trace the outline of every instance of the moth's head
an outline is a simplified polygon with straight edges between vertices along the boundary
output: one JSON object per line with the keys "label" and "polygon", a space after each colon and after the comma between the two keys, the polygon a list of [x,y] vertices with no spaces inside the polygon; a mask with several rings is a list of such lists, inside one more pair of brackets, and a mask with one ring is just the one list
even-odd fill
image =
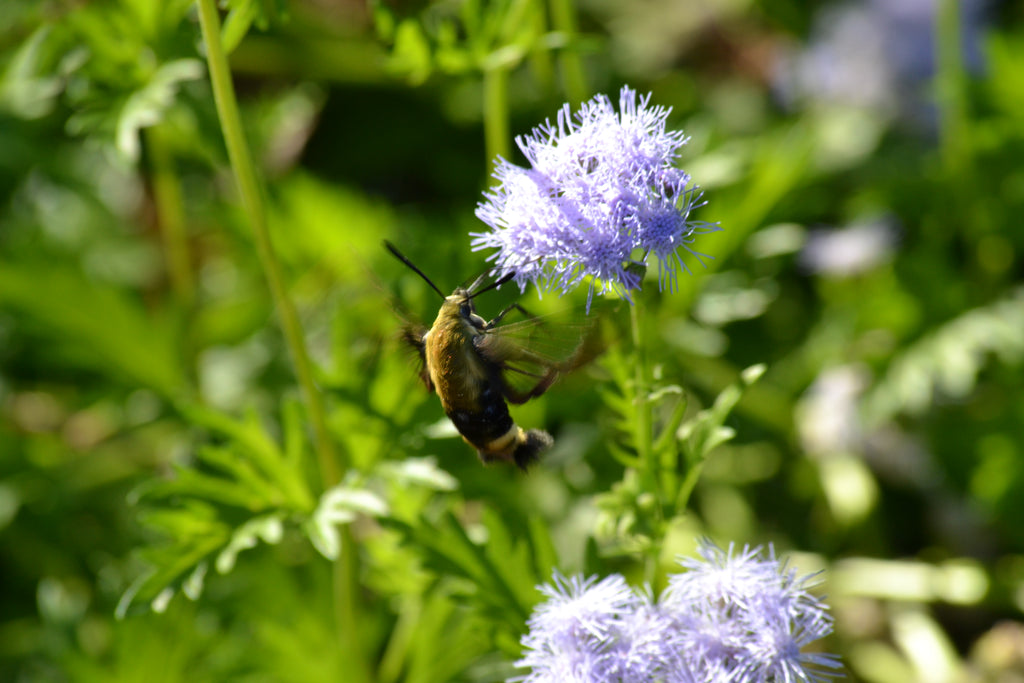
{"label": "moth's head", "polygon": [[447,309],[465,324],[477,329],[483,329],[486,325],[486,321],[476,312],[472,296],[469,290],[460,287],[451,295],[446,298],[443,308]]}
{"label": "moth's head", "polygon": [[486,324],[482,317],[477,314],[472,300],[467,290],[460,288],[452,294],[446,297],[440,309],[434,325],[435,329],[445,329],[453,332],[460,330],[471,332],[482,329]]}

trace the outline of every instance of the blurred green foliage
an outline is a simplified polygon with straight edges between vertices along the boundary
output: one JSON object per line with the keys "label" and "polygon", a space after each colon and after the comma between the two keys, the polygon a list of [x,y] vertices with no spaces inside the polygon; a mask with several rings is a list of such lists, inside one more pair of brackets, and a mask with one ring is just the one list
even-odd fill
{"label": "blurred green foliage", "polygon": [[[0,641],[0,680],[493,681],[510,677],[538,584],[558,571],[622,572],[633,581],[658,583],[701,534],[736,544],[773,542],[804,571],[823,568],[838,624],[828,648],[843,655],[851,679],[875,682],[1012,681],[1024,676],[1024,305],[1021,296],[1024,196],[1024,18],[1020,2],[723,0],[706,3],[508,0],[443,2],[232,0],[222,4],[222,33],[289,298],[297,308],[333,443],[350,457],[343,481],[324,486],[288,348],[230,169],[193,1],[106,0],[92,3],[0,2]],[[723,225],[697,247],[715,257],[668,294],[648,281],[637,309],[613,308],[604,321],[616,339],[602,360],[514,412],[520,424],[550,429],[557,445],[529,475],[480,465],[417,381],[414,360],[396,339],[404,315],[429,321],[437,311],[435,294],[379,246],[389,238],[445,290],[481,272],[485,258],[467,249],[493,154],[516,156],[513,137],[596,92],[614,93],[625,82],[673,109],[669,123],[692,136],[681,161],[710,200],[697,217]],[[526,293],[526,308],[550,313],[581,303]],[[504,289],[479,302],[484,315],[515,295]],[[353,571],[357,591],[344,598],[342,565]],[[358,633],[341,629],[347,608],[358,618]]]}

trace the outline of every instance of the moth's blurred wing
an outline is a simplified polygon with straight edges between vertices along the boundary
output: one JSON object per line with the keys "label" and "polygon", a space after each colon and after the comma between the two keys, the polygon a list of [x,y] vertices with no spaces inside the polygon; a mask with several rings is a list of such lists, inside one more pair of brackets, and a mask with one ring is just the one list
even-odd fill
{"label": "moth's blurred wing", "polygon": [[434,387],[429,372],[426,366],[425,344],[424,339],[428,330],[421,325],[417,325],[413,323],[407,322],[402,326],[401,335],[402,340],[407,346],[415,351],[418,362],[418,373],[428,391],[434,392]]}
{"label": "moth's blurred wing", "polygon": [[580,315],[564,320],[554,317],[532,317],[525,320],[499,326],[476,338],[476,348],[483,358],[500,368],[504,396],[512,403],[522,403],[543,393],[561,375],[568,373],[595,358],[604,349],[600,339],[598,321],[595,317],[587,318]]}

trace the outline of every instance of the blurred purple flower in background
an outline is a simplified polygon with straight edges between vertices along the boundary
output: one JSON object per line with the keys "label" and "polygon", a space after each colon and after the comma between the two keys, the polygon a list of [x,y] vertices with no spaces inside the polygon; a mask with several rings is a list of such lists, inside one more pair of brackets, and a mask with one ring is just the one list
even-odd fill
{"label": "blurred purple flower in background", "polygon": [[[864,107],[887,115],[901,114],[927,118],[930,81],[936,71],[935,46],[936,14],[939,0],[858,0],[824,7],[817,15],[807,47],[783,60],[776,75],[776,87],[786,102],[815,101]],[[981,39],[988,20],[988,2],[984,0],[963,0],[958,3],[965,64],[970,71],[980,71],[983,65]]]}
{"label": "blurred purple flower in background", "polygon": [[690,210],[702,205],[698,189],[690,183],[690,175],[674,166],[680,148],[687,140],[682,133],[665,131],[669,109],[649,106],[650,95],[638,98],[636,92],[625,86],[620,93],[618,114],[607,96],[599,95],[582,105],[574,117],[567,104],[559,111],[556,126],[548,122],[515,140],[530,164],[526,169],[499,158],[494,174],[499,183],[478,206],[476,215],[491,228],[489,232],[473,233],[473,250],[497,249],[489,258],[502,271],[514,270],[521,289],[529,281],[566,292],[591,277],[589,304],[597,280],[600,284],[599,295],[613,291],[628,299],[630,290],[640,288],[643,270],[635,267],[634,250],[642,252],[640,264],[652,253],[658,260],[660,286],[674,289],[678,266],[688,270],[677,250],[681,248],[698,258],[705,255],[691,249],[696,234],[719,230],[718,225],[689,221]]}
{"label": "blurred purple flower in background", "polygon": [[837,675],[839,660],[832,654],[802,652],[802,648],[832,632],[832,620],[823,601],[808,592],[813,577],[800,577],[774,557],[772,549],[746,548],[735,554],[704,541],[698,550],[702,559],[685,559],[680,562],[687,571],[671,576],[669,586],[658,601],[629,587],[618,574],[596,583],[596,577],[566,579],[556,574],[553,584],[540,588],[549,599],[537,607],[529,622],[529,633],[521,640],[526,653],[516,666],[530,669],[530,673],[518,679],[530,683],[564,682],[593,683],[727,683],[821,682]]}
{"label": "blurred purple flower in background", "polygon": [[799,257],[800,264],[811,272],[837,278],[854,276],[868,271],[890,260],[897,245],[898,232],[893,218],[886,216],[863,220],[841,228],[811,230]]}

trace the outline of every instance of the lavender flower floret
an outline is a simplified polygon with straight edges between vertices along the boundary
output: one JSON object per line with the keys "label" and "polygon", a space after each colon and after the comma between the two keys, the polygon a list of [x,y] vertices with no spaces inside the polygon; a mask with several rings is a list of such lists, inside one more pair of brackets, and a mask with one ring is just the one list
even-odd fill
{"label": "lavender flower floret", "polygon": [[770,547],[766,555],[760,547],[724,551],[705,541],[698,550],[702,560],[686,559],[679,561],[687,571],[671,576],[668,588],[658,600],[630,588],[622,577],[614,574],[597,583],[596,577],[567,579],[556,574],[552,585],[540,587],[549,600],[541,604],[529,621],[529,633],[523,638],[524,656],[516,665],[531,670],[522,680],[531,683],[562,681],[585,683],[819,683],[837,675],[839,660],[832,654],[802,652],[802,647],[831,633],[832,623],[825,604],[807,591],[815,576],[800,577],[776,558]]}
{"label": "lavender flower floret", "polygon": [[[500,272],[515,271],[517,284],[524,288],[527,281],[566,292],[591,277],[590,298],[599,282],[599,295],[613,291],[628,299],[630,290],[639,289],[642,277],[635,264],[645,262],[651,253],[658,259],[660,287],[675,289],[678,268],[688,270],[678,251],[681,247],[699,260],[703,255],[690,247],[699,233],[719,230],[718,225],[689,221],[690,210],[702,205],[699,190],[690,184],[690,175],[674,166],[680,147],[688,141],[681,132],[664,130],[669,109],[649,106],[650,94],[637,98],[636,92],[625,86],[620,93],[618,114],[607,96],[600,95],[583,104],[574,117],[568,104],[558,112],[555,126],[548,122],[515,140],[531,166],[526,169],[499,158],[494,174],[499,186],[486,193],[475,214],[491,228],[490,232],[471,233],[473,250],[497,249],[490,257]],[[635,251],[642,254],[639,263],[633,260]]]}

